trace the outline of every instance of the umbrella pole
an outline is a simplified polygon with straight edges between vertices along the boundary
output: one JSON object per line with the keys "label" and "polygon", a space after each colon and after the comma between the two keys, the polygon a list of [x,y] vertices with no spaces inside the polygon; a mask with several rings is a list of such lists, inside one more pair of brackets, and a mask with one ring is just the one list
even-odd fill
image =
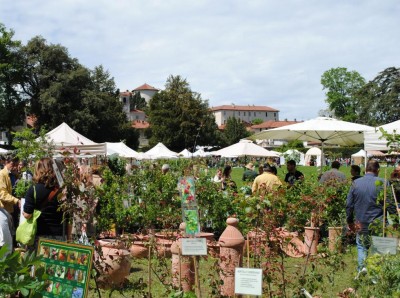
{"label": "umbrella pole", "polygon": [[321,154],[320,169],[320,174],[322,174],[323,170],[323,164],[325,160],[324,157],[324,143],[322,140],[321,145]]}

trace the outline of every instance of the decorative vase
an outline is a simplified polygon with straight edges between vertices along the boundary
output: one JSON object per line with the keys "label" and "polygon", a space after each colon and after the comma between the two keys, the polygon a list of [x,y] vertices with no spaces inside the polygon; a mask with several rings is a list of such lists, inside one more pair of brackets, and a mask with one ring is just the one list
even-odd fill
{"label": "decorative vase", "polygon": [[317,248],[319,237],[319,228],[315,227],[305,227],[304,236],[304,251],[305,255],[316,255],[317,253]]}
{"label": "decorative vase", "polygon": [[270,253],[270,249],[267,243],[267,236],[266,232],[261,230],[262,229],[254,229],[256,230],[249,231],[247,235],[247,239],[244,248],[244,254],[247,254],[247,247],[249,247],[249,251],[251,255],[256,255],[258,256],[262,254],[267,257]]}
{"label": "decorative vase", "polygon": [[141,234],[137,235],[132,235],[133,240],[132,241],[130,245],[129,250],[132,256],[132,257],[139,258],[147,258],[148,256],[149,250],[148,243],[147,243],[149,240],[149,236]]}
{"label": "decorative vase", "polygon": [[176,232],[167,231],[163,231],[155,234],[156,239],[156,243],[157,255],[160,257],[166,257],[168,258],[172,256],[171,251],[171,246],[174,240],[178,237],[178,233]]}
{"label": "decorative vase", "polygon": [[96,252],[95,255],[95,265],[99,272],[100,272],[99,283],[103,288],[107,288],[111,286],[121,286],[130,272],[131,265],[130,260],[130,252],[126,248],[124,244],[113,239],[105,239],[101,240],[98,240],[98,244],[101,248],[101,255]]}
{"label": "decorative vase", "polygon": [[227,223],[227,227],[221,235],[219,239],[220,251],[220,260],[219,265],[221,270],[220,273],[220,277],[223,282],[221,286],[220,291],[221,295],[224,296],[232,297],[236,294],[234,293],[235,271],[235,267],[242,267],[243,255],[243,246],[245,241],[243,236],[237,228],[238,223],[238,219],[234,218],[228,218],[226,222]]}
{"label": "decorative vase", "polygon": [[331,252],[336,251],[341,251],[342,245],[342,227],[328,227],[329,245],[328,244],[329,249]]}

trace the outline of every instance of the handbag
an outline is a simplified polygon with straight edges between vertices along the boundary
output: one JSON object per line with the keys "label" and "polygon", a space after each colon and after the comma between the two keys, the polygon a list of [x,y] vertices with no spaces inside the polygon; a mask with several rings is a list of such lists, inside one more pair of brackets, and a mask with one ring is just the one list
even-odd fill
{"label": "handbag", "polygon": [[[34,243],[37,230],[37,220],[40,216],[41,215],[41,211],[34,209],[32,216],[28,219],[22,222],[18,227],[16,231],[16,240],[21,243],[30,246],[32,246]],[[36,190],[34,186],[34,199],[36,205]]]}

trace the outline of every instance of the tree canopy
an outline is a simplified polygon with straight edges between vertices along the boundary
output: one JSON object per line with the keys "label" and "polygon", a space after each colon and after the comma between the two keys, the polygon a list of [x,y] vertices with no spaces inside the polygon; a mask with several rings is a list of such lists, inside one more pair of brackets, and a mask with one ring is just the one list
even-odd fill
{"label": "tree canopy", "polygon": [[369,125],[376,126],[388,123],[393,122],[399,119],[400,111],[400,68],[390,67],[379,73],[372,81],[371,81],[362,87],[356,94],[359,104],[359,117],[361,122]]}
{"label": "tree canopy", "polygon": [[158,142],[162,142],[170,149],[176,151],[180,151],[185,148],[193,148],[197,145],[215,145],[217,141],[217,126],[213,115],[209,108],[208,101],[202,99],[200,94],[192,91],[188,82],[180,76],[174,76],[172,75],[168,77],[164,90],[156,94],[150,101],[147,110],[147,114],[151,127],[150,145],[154,145]]}
{"label": "tree canopy", "polygon": [[355,95],[358,90],[365,85],[365,80],[357,71],[348,71],[347,68],[341,67],[337,67],[324,72],[321,78],[321,83],[326,91],[326,98],[325,100],[328,104],[329,109],[328,109],[333,116],[341,120],[355,122],[358,120],[358,104]]}
{"label": "tree canopy", "polygon": [[226,141],[226,145],[231,145],[240,141],[240,139],[246,138],[246,137],[250,136],[250,132],[247,131],[245,126],[241,121],[240,119],[233,117],[229,117],[226,123],[226,125],[223,133],[225,141]]}
{"label": "tree canopy", "polygon": [[[125,140],[128,146],[137,148],[139,135],[131,126],[119,100],[119,91],[116,87],[114,80],[102,66],[97,66],[92,70],[80,64],[78,60],[70,56],[66,48],[58,44],[48,44],[43,37],[37,36],[28,41],[26,45],[11,40],[13,33],[5,30],[4,26],[0,25],[0,45],[1,57],[5,57],[6,63],[0,60],[0,111],[9,111],[1,115],[13,115],[10,119],[2,118],[0,126],[5,127],[18,125],[25,116],[25,112],[35,116],[37,132],[43,127],[51,129],[64,122],[68,123],[71,127],[96,142],[102,142],[107,141],[114,142]],[[14,76],[8,75],[15,72]]]}

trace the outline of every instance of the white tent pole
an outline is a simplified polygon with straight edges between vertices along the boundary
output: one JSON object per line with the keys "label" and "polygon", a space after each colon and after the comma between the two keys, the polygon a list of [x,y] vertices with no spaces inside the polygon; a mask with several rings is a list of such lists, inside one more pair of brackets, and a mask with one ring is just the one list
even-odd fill
{"label": "white tent pole", "polygon": [[320,170],[321,175],[322,173],[324,158],[324,142],[321,142],[321,155]]}

